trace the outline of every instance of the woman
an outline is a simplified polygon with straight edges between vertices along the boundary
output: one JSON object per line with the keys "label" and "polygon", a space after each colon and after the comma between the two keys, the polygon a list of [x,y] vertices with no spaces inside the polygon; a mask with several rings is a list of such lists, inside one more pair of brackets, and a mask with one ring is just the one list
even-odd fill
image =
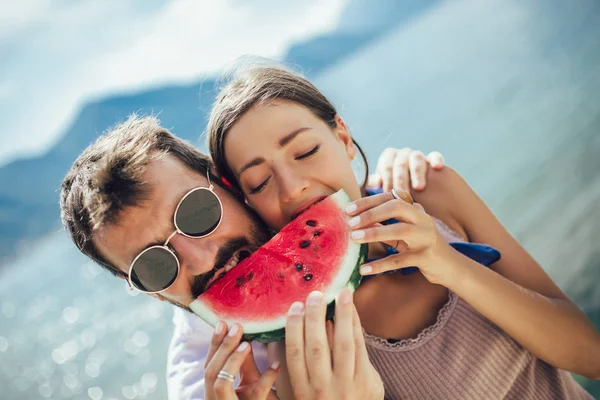
{"label": "woman", "polygon": [[[208,358],[210,345],[213,328],[197,317],[182,309],[176,308],[173,316],[174,330],[169,349],[167,361],[168,386],[169,398],[178,399],[204,398],[211,399],[209,393],[205,393],[206,389],[211,387],[211,374],[205,374],[204,367],[205,361],[212,361],[209,368],[219,363],[216,359]],[[428,169],[438,170],[444,168],[444,161],[442,155],[436,152],[432,152],[426,157],[420,152],[406,148],[400,149],[387,148],[380,156],[375,174],[371,175],[369,181],[369,187],[378,188],[404,187],[407,191],[410,183],[411,187],[421,190],[425,187],[427,179],[431,174]],[[244,379],[242,387],[250,387],[249,380],[255,383],[260,375],[257,371],[267,371],[269,367],[266,347],[259,343],[252,343],[252,356],[247,358],[255,360],[258,367],[252,362],[247,362],[242,369]],[[212,378],[214,379],[223,366],[223,364],[217,366]],[[360,176],[361,181],[365,176]]]}
{"label": "woman", "polygon": [[[591,398],[564,369],[595,379],[600,378],[600,336],[581,312],[497,220],[481,200],[455,172],[448,168],[431,179],[426,192],[412,194],[419,204],[412,204],[409,198],[400,199],[396,191],[364,197],[354,178],[351,163],[358,153],[348,128],[331,103],[308,81],[283,69],[261,66],[247,71],[222,90],[211,113],[209,136],[211,154],[222,175],[243,193],[248,204],[274,229],[280,229],[306,207],[323,197],[343,188],[355,201],[347,210],[354,240],[369,244],[369,258],[374,260],[361,268],[361,274],[373,277],[359,287],[353,298],[363,327],[370,359],[384,381],[386,396],[392,398]],[[459,253],[448,244],[453,241],[486,243],[501,251],[502,259],[487,269]],[[300,382],[322,391],[324,383],[320,375],[304,373],[296,350],[288,361],[292,386],[296,395],[303,390]],[[299,331],[289,327],[286,344],[295,343],[295,349],[302,348]],[[309,309],[320,307],[319,294],[315,293],[306,306],[306,314],[315,315]],[[380,274],[416,265],[420,272],[412,274]],[[311,352],[323,354],[324,348],[307,346],[306,359]],[[291,310],[297,316],[301,306],[295,303]],[[401,223],[381,224],[392,218]]]}

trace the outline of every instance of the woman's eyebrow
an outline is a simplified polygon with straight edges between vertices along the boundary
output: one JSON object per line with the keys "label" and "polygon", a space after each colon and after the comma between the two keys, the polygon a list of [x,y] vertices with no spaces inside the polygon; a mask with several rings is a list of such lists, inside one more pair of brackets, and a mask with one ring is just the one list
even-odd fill
{"label": "woman's eyebrow", "polygon": [[279,142],[280,147],[283,147],[293,140],[293,139],[301,133],[312,128],[308,127],[302,127],[297,129],[296,129],[282,138]]}
{"label": "woman's eyebrow", "polygon": [[244,165],[241,167],[237,174],[238,178],[240,177],[243,172],[252,167],[262,164],[266,160],[262,157],[257,157]]}
{"label": "woman's eyebrow", "polygon": [[[309,127],[302,127],[297,129],[296,129],[288,134],[279,141],[280,148],[286,146],[290,142],[300,134],[308,130],[313,129]],[[237,173],[238,179],[244,171],[252,167],[262,164],[266,160],[262,157],[257,157],[242,166]]]}

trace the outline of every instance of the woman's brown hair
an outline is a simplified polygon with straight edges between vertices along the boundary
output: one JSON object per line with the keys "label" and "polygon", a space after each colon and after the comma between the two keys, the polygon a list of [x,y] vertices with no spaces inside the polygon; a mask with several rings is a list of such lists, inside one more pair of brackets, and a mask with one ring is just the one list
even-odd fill
{"label": "woman's brown hair", "polygon": [[[219,93],[212,108],[207,129],[210,153],[216,167],[225,179],[231,183],[236,189],[241,190],[236,178],[227,163],[224,146],[225,137],[229,129],[250,109],[255,105],[276,100],[284,100],[291,101],[306,107],[316,116],[332,128],[336,127],[335,118],[337,114],[335,107],[313,84],[305,78],[280,66],[257,65],[238,69],[233,73],[232,77]],[[368,167],[364,153],[358,144],[353,140],[365,164],[365,183],[368,175]]]}

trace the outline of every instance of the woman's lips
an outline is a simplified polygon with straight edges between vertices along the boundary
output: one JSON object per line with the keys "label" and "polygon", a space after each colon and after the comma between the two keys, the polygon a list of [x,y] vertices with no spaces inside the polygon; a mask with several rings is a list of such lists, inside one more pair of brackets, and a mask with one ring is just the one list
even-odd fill
{"label": "woman's lips", "polygon": [[319,196],[312,199],[305,203],[293,212],[290,220],[294,220],[297,217],[302,213],[311,207],[315,204],[325,199],[328,196]]}

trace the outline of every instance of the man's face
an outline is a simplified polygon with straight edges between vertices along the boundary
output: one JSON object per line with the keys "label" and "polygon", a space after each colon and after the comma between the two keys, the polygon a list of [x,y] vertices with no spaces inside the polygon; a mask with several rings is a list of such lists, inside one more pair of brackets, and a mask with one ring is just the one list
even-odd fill
{"label": "man's face", "polygon": [[[195,187],[209,187],[207,178],[192,170],[172,155],[166,155],[152,162],[146,168],[144,179],[150,186],[148,197],[136,206],[125,208],[120,214],[116,223],[107,225],[99,229],[92,239],[100,252],[109,262],[128,274],[131,262],[143,250],[151,245],[162,244],[175,231],[173,216],[178,203],[187,192]],[[177,279],[170,288],[156,296],[186,308],[218,275],[226,264],[238,259],[241,252],[244,257],[265,242],[269,237],[265,227],[245,206],[241,204],[227,191],[216,185],[214,191],[221,200],[223,208],[222,220],[216,231],[204,238],[196,239],[177,234],[170,241],[170,245],[175,251],[180,263],[180,271]]]}

